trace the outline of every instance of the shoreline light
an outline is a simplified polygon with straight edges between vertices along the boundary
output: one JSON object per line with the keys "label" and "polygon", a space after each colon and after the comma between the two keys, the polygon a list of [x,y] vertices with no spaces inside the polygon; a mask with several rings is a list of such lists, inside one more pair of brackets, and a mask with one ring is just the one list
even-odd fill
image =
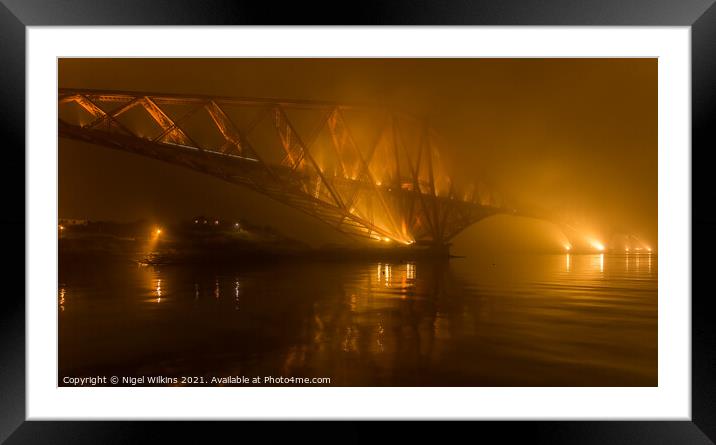
{"label": "shoreline light", "polygon": [[605,250],[605,246],[600,242],[596,240],[591,240],[590,243],[593,248],[601,252]]}

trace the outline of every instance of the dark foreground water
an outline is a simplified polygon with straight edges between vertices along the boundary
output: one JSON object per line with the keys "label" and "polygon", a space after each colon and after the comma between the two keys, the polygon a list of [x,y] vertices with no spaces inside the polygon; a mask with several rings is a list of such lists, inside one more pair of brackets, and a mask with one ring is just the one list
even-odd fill
{"label": "dark foreground water", "polygon": [[284,377],[329,378],[332,386],[657,386],[657,255],[606,255],[493,255],[430,263],[327,262],[281,263],[223,266],[139,266],[128,261],[72,261],[60,259],[59,310],[59,385],[66,385],[64,377],[105,376],[110,387],[110,376],[127,377],[145,377],[144,384],[153,376],[170,377],[164,383],[217,385],[215,378],[260,377]]}

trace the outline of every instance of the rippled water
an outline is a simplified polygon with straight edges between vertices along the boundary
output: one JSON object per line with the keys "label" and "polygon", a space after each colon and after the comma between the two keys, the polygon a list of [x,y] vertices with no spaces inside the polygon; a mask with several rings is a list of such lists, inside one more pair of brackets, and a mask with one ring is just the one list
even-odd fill
{"label": "rippled water", "polygon": [[63,376],[107,375],[130,376],[219,376],[329,377],[333,386],[657,386],[657,255],[599,255],[506,255],[423,263],[317,262],[219,266],[138,266],[128,261],[96,262],[60,262],[59,307],[60,386]]}

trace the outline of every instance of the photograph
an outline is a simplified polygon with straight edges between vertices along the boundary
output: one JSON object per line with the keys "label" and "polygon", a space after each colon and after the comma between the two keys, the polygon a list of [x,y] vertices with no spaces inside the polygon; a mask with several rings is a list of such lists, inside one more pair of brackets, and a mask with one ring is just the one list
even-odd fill
{"label": "photograph", "polygon": [[64,387],[659,387],[658,350],[659,58],[627,57],[222,58],[58,57],[57,62],[57,386]]}

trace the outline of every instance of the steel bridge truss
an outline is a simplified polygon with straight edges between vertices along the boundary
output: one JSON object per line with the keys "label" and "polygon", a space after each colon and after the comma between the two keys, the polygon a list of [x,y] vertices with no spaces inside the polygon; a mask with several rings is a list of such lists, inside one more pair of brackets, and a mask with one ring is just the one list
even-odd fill
{"label": "steel bridge truss", "polygon": [[248,188],[315,217],[339,231],[358,238],[387,242],[445,244],[466,227],[487,216],[506,211],[485,187],[457,186],[442,163],[436,145],[437,136],[423,120],[407,115],[374,108],[320,102],[271,99],[218,97],[94,90],[59,89],[59,136],[126,151],[190,168]]}

